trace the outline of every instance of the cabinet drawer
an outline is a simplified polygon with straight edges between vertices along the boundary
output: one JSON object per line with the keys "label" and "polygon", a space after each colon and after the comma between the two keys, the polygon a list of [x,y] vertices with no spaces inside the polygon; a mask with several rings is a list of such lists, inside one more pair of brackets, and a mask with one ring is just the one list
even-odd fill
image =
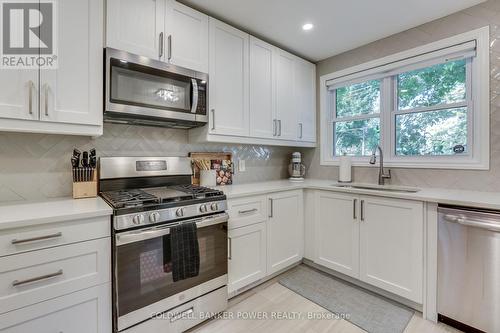
{"label": "cabinet drawer", "polygon": [[29,251],[42,249],[55,246],[62,245],[110,236],[110,217],[104,217],[62,222],[31,226],[20,228],[8,229],[0,231],[0,257],[21,253]]}
{"label": "cabinet drawer", "polygon": [[247,197],[236,199],[228,200],[229,225],[229,229],[232,229],[248,225],[265,221],[267,218],[267,200],[266,196],[257,196],[253,197]]}
{"label": "cabinet drawer", "polygon": [[111,249],[110,238],[103,238],[97,240],[57,247],[0,258],[0,313],[10,311],[52,298],[87,288],[110,281],[110,253]]}
{"label": "cabinet drawer", "polygon": [[0,333],[56,333],[60,332],[69,333],[107,333],[111,332],[111,285],[109,283],[87,289],[43,302],[1,315],[0,316]]}

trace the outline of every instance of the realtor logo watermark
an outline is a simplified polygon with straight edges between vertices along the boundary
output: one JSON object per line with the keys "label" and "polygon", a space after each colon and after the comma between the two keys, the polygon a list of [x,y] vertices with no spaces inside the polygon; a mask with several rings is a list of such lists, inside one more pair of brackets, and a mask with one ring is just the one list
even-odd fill
{"label": "realtor logo watermark", "polygon": [[0,5],[1,11],[0,15],[1,21],[1,51],[0,68],[5,69],[53,69],[57,68],[56,11],[56,5],[55,0],[44,0],[40,1],[34,0],[0,0]]}

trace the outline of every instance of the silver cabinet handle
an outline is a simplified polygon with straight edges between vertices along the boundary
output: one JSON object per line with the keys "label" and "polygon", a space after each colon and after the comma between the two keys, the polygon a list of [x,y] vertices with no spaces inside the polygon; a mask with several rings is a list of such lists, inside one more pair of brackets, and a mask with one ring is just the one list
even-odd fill
{"label": "silver cabinet handle", "polygon": [[276,127],[277,120],[275,119],[273,119],[273,136],[276,136],[277,134],[277,125]]}
{"label": "silver cabinet handle", "polygon": [[211,130],[215,130],[216,129],[215,120],[215,109],[211,109],[212,117],[212,126]]}
{"label": "silver cabinet handle", "polygon": [[33,113],[33,96],[34,82],[30,80],[28,83],[29,85],[29,114],[32,115]]}
{"label": "silver cabinet handle", "polygon": [[281,136],[282,131],[281,120],[278,120],[279,129],[278,134],[278,136]]}
{"label": "silver cabinet handle", "polygon": [[10,242],[14,245],[22,244],[39,241],[62,237],[62,233],[60,232],[58,232],[53,234],[35,237],[31,238],[23,239],[17,240],[19,239],[14,239]]}
{"label": "silver cabinet handle", "polygon": [[49,86],[50,85],[46,84],[44,86],[44,110],[45,116],[49,116],[48,104]]}
{"label": "silver cabinet handle", "polygon": [[172,35],[169,35],[168,38],[168,60],[170,61],[172,57]]}
{"label": "silver cabinet handle", "polygon": [[53,278],[58,276],[63,275],[63,271],[61,268],[59,271],[52,273],[24,280],[16,280],[12,282],[12,286],[14,286],[14,287],[23,285],[48,279]]}
{"label": "silver cabinet handle", "polygon": [[257,212],[258,209],[256,208],[252,208],[254,209],[242,210],[237,212],[240,214],[246,214],[254,212]]}
{"label": "silver cabinet handle", "polygon": [[364,211],[364,200],[361,200],[360,205],[360,220],[363,221],[365,220]]}
{"label": "silver cabinet handle", "polygon": [[272,218],[274,214],[273,209],[273,199],[271,198],[269,198],[270,208],[270,212],[268,217],[271,218]]}
{"label": "silver cabinet handle", "polygon": [[353,219],[357,219],[357,213],[356,215],[357,207],[357,199],[353,199]]}
{"label": "silver cabinet handle", "polygon": [[194,312],[194,308],[192,307],[188,309],[180,312],[174,315],[170,320],[171,324],[172,323],[180,319],[182,319],[188,316]]}
{"label": "silver cabinet handle", "polygon": [[299,138],[302,139],[303,137],[303,124],[301,123],[299,123]]}
{"label": "silver cabinet handle", "polygon": [[163,57],[164,49],[164,34],[162,31],[159,35],[159,58],[161,59]]}
{"label": "silver cabinet handle", "polygon": [[228,248],[228,259],[231,260],[232,260],[232,240],[229,236],[228,239],[228,243],[229,241]]}

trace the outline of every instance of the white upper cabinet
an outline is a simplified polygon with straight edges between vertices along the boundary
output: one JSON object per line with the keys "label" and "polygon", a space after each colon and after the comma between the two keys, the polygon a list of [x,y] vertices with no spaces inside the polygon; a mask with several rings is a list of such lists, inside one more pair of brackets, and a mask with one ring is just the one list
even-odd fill
{"label": "white upper cabinet", "polygon": [[[102,134],[103,112],[102,108],[104,24],[104,0],[66,0],[55,2],[57,18],[55,28],[57,66],[53,68],[17,69],[1,70],[0,81],[0,131],[85,135],[97,136]],[[42,30],[41,39],[47,38]]]}
{"label": "white upper cabinet", "polygon": [[276,82],[277,88],[276,101],[277,105],[276,109],[277,129],[277,136],[279,139],[290,140],[296,140],[297,136],[297,110],[294,91],[295,73],[294,74],[296,57],[282,50],[278,50],[276,64]]}
{"label": "white upper cabinet", "polygon": [[40,119],[43,121],[63,123],[94,125],[102,125],[102,69],[103,63],[102,59],[103,31],[103,1],[87,0],[65,0],[57,2],[58,28],[57,34],[58,38],[58,68],[54,70],[50,69],[41,69],[40,74]]}
{"label": "white upper cabinet", "polygon": [[191,8],[179,3],[174,0],[167,0],[165,33],[166,35],[166,57],[169,62],[175,65],[206,73],[208,72],[208,16]]}
{"label": "white upper cabinet", "polygon": [[6,118],[30,120],[37,120],[39,115],[38,108],[38,84],[39,70],[26,70],[2,69],[0,72],[0,118]]}
{"label": "white upper cabinet", "polygon": [[250,79],[249,96],[250,108],[250,136],[261,138],[272,138],[276,135],[275,106],[276,87],[275,82],[275,47],[254,37],[250,37]]}
{"label": "white upper cabinet", "polygon": [[248,90],[249,54],[248,50],[249,42],[249,35],[215,19],[209,18],[209,91],[210,133],[238,136],[249,136]]}
{"label": "white upper cabinet", "polygon": [[296,58],[295,65],[295,90],[294,88],[295,93],[298,121],[298,131],[297,138],[299,141],[310,142],[316,142],[316,88],[315,84],[316,78],[316,74],[315,65],[302,59]]}
{"label": "white upper cabinet", "polygon": [[154,59],[163,59],[164,53],[164,40],[165,0],[107,0],[107,20],[106,45],[113,48],[148,57]]}

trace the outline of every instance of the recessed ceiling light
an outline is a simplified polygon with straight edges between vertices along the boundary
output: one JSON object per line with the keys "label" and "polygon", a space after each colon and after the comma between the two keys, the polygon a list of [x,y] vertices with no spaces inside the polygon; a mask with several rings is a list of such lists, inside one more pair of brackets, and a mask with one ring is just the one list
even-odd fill
{"label": "recessed ceiling light", "polygon": [[313,29],[314,25],[310,23],[307,23],[303,25],[302,28],[303,30],[307,31]]}

